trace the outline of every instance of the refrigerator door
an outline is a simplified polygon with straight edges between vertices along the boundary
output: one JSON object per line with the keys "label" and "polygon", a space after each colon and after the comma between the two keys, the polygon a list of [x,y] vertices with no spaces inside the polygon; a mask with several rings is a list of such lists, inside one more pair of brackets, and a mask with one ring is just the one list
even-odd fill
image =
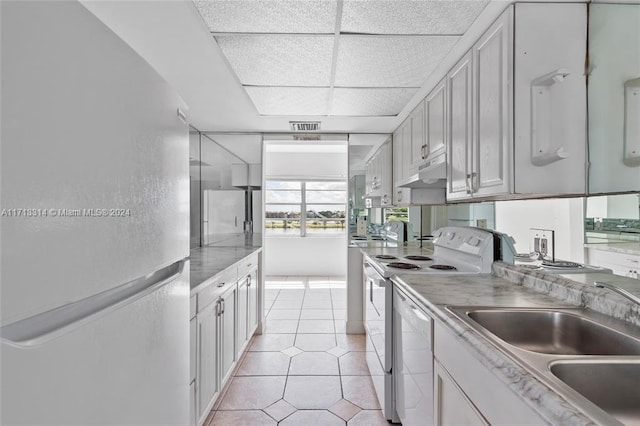
{"label": "refrigerator door", "polygon": [[189,213],[188,126],[176,111],[186,111],[184,104],[169,85],[134,51],[78,2],[1,2],[2,105],[1,205],[3,210],[1,248],[1,325],[7,324],[84,298],[157,270],[189,255]]}
{"label": "refrigerator door", "polygon": [[77,1],[4,1],[0,3],[2,150],[0,173],[2,207],[0,249],[1,410],[0,424],[188,424],[189,360],[189,277],[180,261],[189,256],[189,142],[184,103],[150,65]]}
{"label": "refrigerator door", "polygon": [[245,209],[245,191],[233,190],[205,190],[203,195],[203,220],[205,224],[203,242],[206,244],[214,243],[221,234],[232,234],[244,232]]}
{"label": "refrigerator door", "polygon": [[[90,316],[71,323],[58,330],[39,330],[37,326],[7,331],[3,329],[1,369],[2,411],[0,417],[0,424],[61,425],[186,425],[189,417],[189,334],[183,331],[188,328],[189,306],[189,267],[188,262],[181,269],[170,271],[170,276],[139,294],[134,295],[112,307],[108,307]],[[39,323],[47,327],[49,321]]]}

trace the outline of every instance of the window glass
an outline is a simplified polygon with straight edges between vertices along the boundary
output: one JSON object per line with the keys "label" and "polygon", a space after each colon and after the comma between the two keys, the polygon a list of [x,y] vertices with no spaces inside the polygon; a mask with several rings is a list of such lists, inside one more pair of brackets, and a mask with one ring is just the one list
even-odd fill
{"label": "window glass", "polygon": [[[309,234],[340,234],[346,232],[347,181],[286,181],[266,180],[265,185],[265,233],[272,235],[280,235],[301,236]],[[305,212],[303,221],[300,212]]]}

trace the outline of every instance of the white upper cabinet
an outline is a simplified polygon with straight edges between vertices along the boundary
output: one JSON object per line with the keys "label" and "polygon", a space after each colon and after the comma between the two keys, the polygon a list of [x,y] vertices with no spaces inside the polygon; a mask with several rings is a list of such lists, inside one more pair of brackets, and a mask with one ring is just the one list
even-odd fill
{"label": "white upper cabinet", "polygon": [[392,151],[392,138],[388,138],[368,162],[365,169],[366,197],[369,201],[371,207],[385,207],[393,205],[393,198]]}
{"label": "white upper cabinet", "polygon": [[447,77],[449,92],[448,160],[447,183],[447,198],[452,200],[469,197],[472,193],[471,183],[472,177],[472,152],[474,147],[472,135],[472,95],[473,91],[472,66],[472,55],[469,51],[453,68]]}
{"label": "white upper cabinet", "polygon": [[490,27],[447,75],[449,112],[447,142],[448,164],[447,200],[502,198],[568,194],[584,194],[586,190],[586,82],[584,74],[586,51],[586,4],[536,4],[512,5]]}
{"label": "white upper cabinet", "polygon": [[588,95],[589,105],[589,192],[593,194],[632,191],[640,191],[640,4],[591,4],[589,15],[589,62],[590,66]]}
{"label": "white upper cabinet", "polygon": [[408,167],[407,177],[417,173],[417,172],[420,165],[426,157],[427,148],[425,138],[425,113],[424,102],[421,102],[414,110],[410,116],[411,126],[411,151],[406,163]]}
{"label": "white upper cabinet", "polygon": [[474,147],[472,154],[471,186],[474,195],[483,196],[506,193],[510,191],[509,185],[510,163],[511,122],[510,118],[511,106],[511,85],[512,55],[511,48],[513,16],[508,11],[482,36],[473,49],[474,99],[473,131]]}
{"label": "white upper cabinet", "polygon": [[586,118],[586,81],[585,70],[587,38],[587,7],[585,3],[524,3],[515,5],[514,75],[513,80],[515,150],[514,154],[515,192],[519,194],[584,194],[586,190],[587,149]]}
{"label": "white upper cabinet", "polygon": [[443,79],[432,91],[425,99],[425,111],[426,115],[425,132],[425,141],[423,145],[423,149],[422,156],[424,160],[445,151],[446,141],[446,125],[447,121],[446,106],[446,79]]}

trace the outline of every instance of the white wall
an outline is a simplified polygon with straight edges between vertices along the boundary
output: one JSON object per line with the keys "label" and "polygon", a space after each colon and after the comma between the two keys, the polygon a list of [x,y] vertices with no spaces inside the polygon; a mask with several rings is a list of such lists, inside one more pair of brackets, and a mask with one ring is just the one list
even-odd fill
{"label": "white wall", "polygon": [[[264,267],[266,275],[302,275],[347,276],[347,238],[346,234],[331,236],[326,235],[298,237],[269,236],[265,234],[264,243]],[[321,142],[305,145],[300,143],[287,145],[268,141],[265,145],[264,166],[265,178],[343,178],[346,183],[348,176],[348,162],[347,143],[325,145]]]}
{"label": "white wall", "polygon": [[265,260],[265,275],[309,275],[332,276],[346,276],[347,270],[347,241],[345,236],[337,238],[321,236],[313,237],[308,236],[303,238],[271,237],[266,237],[264,250]]}
{"label": "white wall", "polygon": [[524,253],[529,252],[530,228],[551,229],[555,231],[555,240],[556,258],[578,262],[584,262],[584,250],[583,246],[584,238],[583,198],[569,198],[565,199],[533,200],[500,201],[495,203],[495,210],[496,230],[507,233],[515,239],[517,253]]}

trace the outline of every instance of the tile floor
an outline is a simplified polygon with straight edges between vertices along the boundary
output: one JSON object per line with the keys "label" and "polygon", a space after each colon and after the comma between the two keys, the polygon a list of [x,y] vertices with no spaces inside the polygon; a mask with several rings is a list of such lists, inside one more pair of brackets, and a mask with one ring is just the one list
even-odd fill
{"label": "tile floor", "polygon": [[206,422],[205,426],[232,425],[291,425],[300,426],[327,425],[388,425],[381,413],[365,360],[365,335],[345,335],[346,283],[344,278],[328,277],[270,277],[265,280],[265,309],[267,316],[267,333],[255,337],[235,372],[225,393],[218,401]]}

